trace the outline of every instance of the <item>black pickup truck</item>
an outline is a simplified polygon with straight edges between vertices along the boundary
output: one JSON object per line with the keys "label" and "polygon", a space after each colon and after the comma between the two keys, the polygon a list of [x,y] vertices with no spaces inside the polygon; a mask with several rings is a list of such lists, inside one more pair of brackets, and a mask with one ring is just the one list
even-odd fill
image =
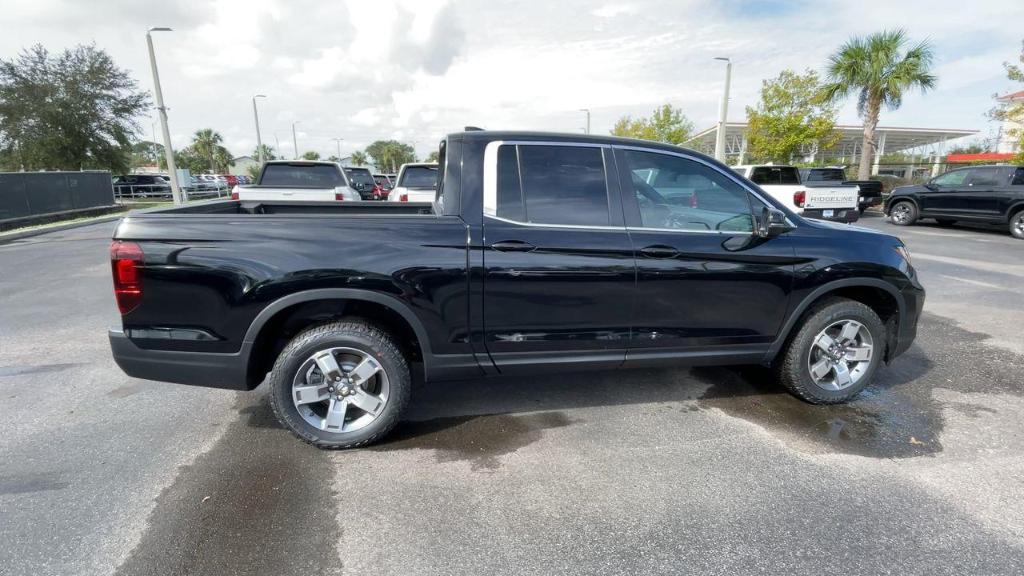
{"label": "black pickup truck", "polygon": [[380,439],[399,420],[410,399],[411,364],[420,362],[426,382],[558,370],[607,370],[660,365],[759,364],[774,366],[779,382],[800,398],[816,403],[844,402],[868,385],[878,367],[906,350],[913,340],[925,296],[905,248],[898,238],[858,228],[803,219],[715,160],[690,150],[651,142],[604,137],[539,133],[471,131],[449,135],[439,146],[439,193],[434,203],[316,203],[224,201],[130,213],[117,227],[111,247],[114,288],[124,325],[108,334],[115,360],[128,375],[176,383],[250,390],[267,380],[277,418],[300,438],[323,447],[352,447]]}

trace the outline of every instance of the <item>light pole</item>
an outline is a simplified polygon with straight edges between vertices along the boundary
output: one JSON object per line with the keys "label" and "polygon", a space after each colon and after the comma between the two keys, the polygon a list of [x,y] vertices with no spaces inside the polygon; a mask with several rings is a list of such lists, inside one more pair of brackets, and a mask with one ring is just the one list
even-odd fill
{"label": "light pole", "polygon": [[292,123],[293,143],[294,155],[294,159],[298,160],[297,142],[295,126],[301,121],[295,121]]}
{"label": "light pole", "polygon": [[341,160],[341,143],[344,139],[345,138],[338,137],[336,138],[332,138],[332,140],[336,142],[337,146],[337,156],[339,163]]}
{"label": "light pole", "polygon": [[264,151],[262,146],[257,106],[256,101],[257,98],[266,98],[266,95],[258,94],[253,96],[252,100],[256,132],[257,142],[258,163],[262,166],[264,162]]}
{"label": "light pole", "polygon": [[170,179],[173,200],[176,205],[182,203],[182,196],[178,182],[167,118],[166,108],[164,104],[151,34],[152,32],[173,31],[167,27],[152,27],[147,30],[146,37],[151,67],[153,76],[155,96],[160,118],[165,149],[164,151]]}
{"label": "light pole", "polygon": [[720,106],[720,112],[718,126],[716,135],[715,158],[721,162],[725,162],[725,136],[727,115],[731,76],[731,60],[727,57],[715,57],[714,60],[726,61],[726,77],[725,81],[724,92]]}
{"label": "light pole", "polygon": [[582,112],[585,112],[586,116],[586,128],[585,133],[590,135],[591,129],[591,116],[590,109],[578,109]]}

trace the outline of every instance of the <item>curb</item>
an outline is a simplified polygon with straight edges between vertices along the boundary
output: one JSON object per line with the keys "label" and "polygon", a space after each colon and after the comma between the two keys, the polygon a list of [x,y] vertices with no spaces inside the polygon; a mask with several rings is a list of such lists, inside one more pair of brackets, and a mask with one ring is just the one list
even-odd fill
{"label": "curb", "polygon": [[56,232],[118,220],[125,216],[127,212],[117,214],[80,222],[71,223],[49,227],[26,230],[20,232],[16,231],[0,234],[0,244],[15,240]]}

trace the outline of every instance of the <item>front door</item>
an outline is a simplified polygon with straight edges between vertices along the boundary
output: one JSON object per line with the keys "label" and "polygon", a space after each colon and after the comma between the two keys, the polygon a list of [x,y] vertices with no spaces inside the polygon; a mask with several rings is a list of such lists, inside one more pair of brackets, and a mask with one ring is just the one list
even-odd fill
{"label": "front door", "polygon": [[754,233],[754,206],[765,206],[730,174],[700,160],[673,153],[635,149],[616,149],[626,222],[637,258],[638,282],[634,306],[633,339],[627,357],[627,365],[650,363],[688,355],[748,355],[750,361],[758,361],[780,330],[788,305],[795,262],[793,244],[785,235],[765,240]]}
{"label": "front door", "polygon": [[967,180],[970,169],[958,169],[943,174],[935,178],[930,182],[928,191],[921,195],[921,211],[930,215],[940,216],[953,214],[959,211],[964,192],[967,188]]}
{"label": "front door", "polygon": [[562,365],[568,367],[618,367],[623,361],[630,334],[629,323],[635,276],[632,248],[622,220],[620,205],[609,147],[534,143],[494,142],[485,152],[484,217],[484,316],[486,348],[501,373],[512,373],[538,366]]}

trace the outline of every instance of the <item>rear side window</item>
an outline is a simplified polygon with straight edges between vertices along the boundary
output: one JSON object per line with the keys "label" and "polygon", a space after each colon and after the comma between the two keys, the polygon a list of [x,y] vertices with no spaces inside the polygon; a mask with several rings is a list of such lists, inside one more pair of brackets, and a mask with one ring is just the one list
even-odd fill
{"label": "rear side window", "polygon": [[1024,167],[1019,167],[1015,169],[1015,170],[1011,178],[1010,185],[1024,185]]}
{"label": "rear side window", "polygon": [[968,184],[972,186],[998,186],[1005,178],[1005,173],[998,168],[975,168],[969,171]]}
{"label": "rear side window", "polygon": [[428,189],[434,189],[437,185],[437,177],[438,171],[437,167],[429,166],[407,166],[402,173],[401,180],[398,185],[405,188]]}
{"label": "rear side window", "polygon": [[782,166],[777,167],[771,166],[762,166],[753,169],[750,178],[751,181],[759,185],[800,185],[799,173],[796,168],[792,167]]}
{"label": "rear side window", "polygon": [[338,168],[330,165],[272,164],[266,164],[259,183],[268,186],[333,188],[346,185]]}
{"label": "rear side window", "polygon": [[606,226],[610,224],[608,190],[605,175],[602,149],[594,147],[533,145],[505,146],[499,148],[498,163],[497,216],[521,222],[559,225]]}

